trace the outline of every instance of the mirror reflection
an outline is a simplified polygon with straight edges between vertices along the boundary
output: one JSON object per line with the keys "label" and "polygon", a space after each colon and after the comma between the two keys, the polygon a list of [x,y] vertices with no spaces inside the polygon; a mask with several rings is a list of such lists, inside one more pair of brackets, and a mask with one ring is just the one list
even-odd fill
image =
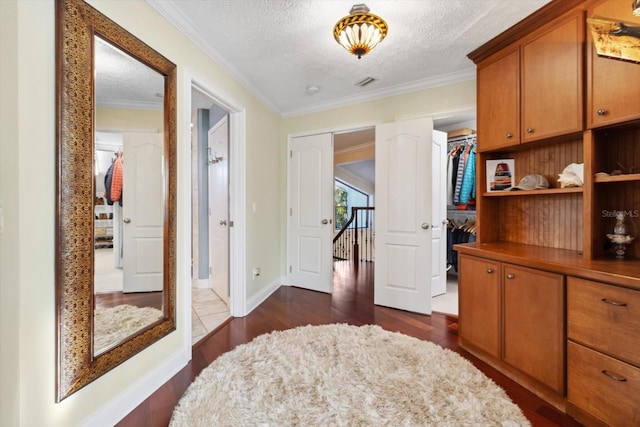
{"label": "mirror reflection", "polygon": [[163,317],[163,271],[165,178],[164,139],[164,76],[107,42],[96,36],[94,40],[95,98],[94,177],[95,198],[94,209],[94,273],[93,288],[95,305],[94,310],[94,355],[100,354],[157,321]]}

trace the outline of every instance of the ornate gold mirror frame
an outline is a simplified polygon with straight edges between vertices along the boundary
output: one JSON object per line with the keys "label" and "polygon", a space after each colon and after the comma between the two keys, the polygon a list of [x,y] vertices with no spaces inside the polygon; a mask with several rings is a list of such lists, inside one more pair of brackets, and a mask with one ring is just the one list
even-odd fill
{"label": "ornate gold mirror frame", "polygon": [[[82,0],[56,0],[57,117],[56,244],[56,315],[57,361],[56,402],[62,400],[160,339],[175,330],[176,224],[176,66],[168,60]],[[93,290],[94,270],[94,137],[95,133],[94,62],[94,35],[102,38],[164,76],[164,173],[163,290],[162,317],[101,354],[94,355],[94,294]]]}

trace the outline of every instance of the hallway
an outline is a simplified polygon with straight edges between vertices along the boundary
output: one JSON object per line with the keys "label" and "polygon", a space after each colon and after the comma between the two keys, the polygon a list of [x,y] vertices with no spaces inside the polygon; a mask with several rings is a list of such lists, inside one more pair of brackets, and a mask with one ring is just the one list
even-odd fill
{"label": "hallway", "polygon": [[241,344],[248,342],[259,335],[276,330],[282,330],[310,324],[346,323],[354,325],[376,324],[386,329],[436,343],[462,355],[503,388],[514,402],[518,404],[533,426],[551,427],[555,426],[576,427],[581,425],[571,418],[561,413],[527,390],[460,348],[458,344],[457,317],[435,313],[428,316],[373,305],[373,263],[362,263],[354,270],[351,263],[342,263],[334,269],[334,291],[333,295],[283,285],[246,317],[233,319],[223,325],[214,333],[194,345],[192,361],[117,425],[123,427],[136,426],[163,427],[168,425],[173,409],[188,386],[199,373],[219,356]]}

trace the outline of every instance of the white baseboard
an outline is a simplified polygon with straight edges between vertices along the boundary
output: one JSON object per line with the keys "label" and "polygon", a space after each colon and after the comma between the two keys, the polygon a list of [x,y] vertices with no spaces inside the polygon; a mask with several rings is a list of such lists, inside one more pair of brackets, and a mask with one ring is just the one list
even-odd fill
{"label": "white baseboard", "polygon": [[184,367],[188,362],[188,358],[183,349],[177,351],[163,363],[120,393],[113,399],[106,403],[82,422],[79,426],[94,427],[106,427],[114,426]]}
{"label": "white baseboard", "polygon": [[280,277],[274,281],[268,286],[256,295],[249,300],[247,300],[246,312],[247,316],[250,313],[269,297],[273,293],[285,282],[284,278]]}

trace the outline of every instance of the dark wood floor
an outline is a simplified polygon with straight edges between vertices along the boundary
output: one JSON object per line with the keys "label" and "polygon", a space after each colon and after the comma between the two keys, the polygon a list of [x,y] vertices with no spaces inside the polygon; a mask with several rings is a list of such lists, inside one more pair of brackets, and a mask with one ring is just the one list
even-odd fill
{"label": "dark wood floor", "polygon": [[95,308],[107,308],[125,304],[133,305],[139,307],[151,307],[159,309],[162,309],[163,300],[163,296],[162,292],[150,292],[124,293],[120,291],[118,292],[109,292],[97,293],[95,296]]}
{"label": "dark wood floor", "polygon": [[395,331],[433,342],[457,352],[466,358],[504,389],[534,426],[581,426],[578,422],[556,410],[536,396],[460,348],[457,339],[457,317],[434,313],[431,317],[373,305],[373,263],[363,263],[355,270],[347,261],[334,263],[334,293],[330,295],[292,287],[281,287],[249,315],[243,318],[234,318],[194,346],[192,361],[117,425],[122,426],[167,426],[174,407],[190,383],[200,372],[220,355],[240,344],[248,342],[257,336],[275,330],[282,330],[309,324],[346,323],[355,325],[376,324],[390,331]]}

